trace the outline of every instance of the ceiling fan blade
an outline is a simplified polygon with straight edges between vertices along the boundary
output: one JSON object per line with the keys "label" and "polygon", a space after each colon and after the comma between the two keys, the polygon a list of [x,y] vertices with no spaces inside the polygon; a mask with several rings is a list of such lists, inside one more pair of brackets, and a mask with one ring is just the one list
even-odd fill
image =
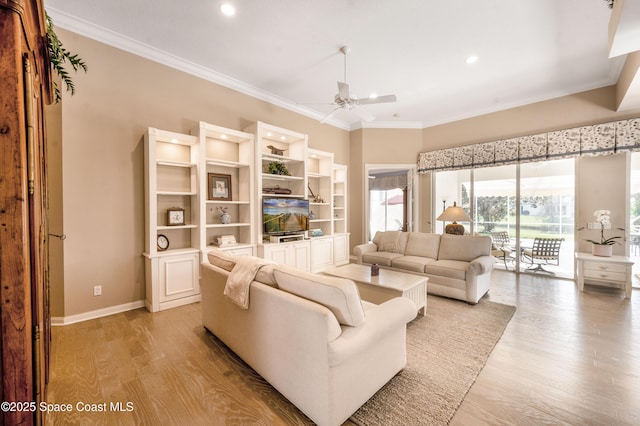
{"label": "ceiling fan blade", "polygon": [[356,104],[351,110],[363,120],[369,122],[374,120],[375,116],[370,113]]}
{"label": "ceiling fan blade", "polygon": [[394,102],[397,100],[395,95],[387,95],[383,96],[379,96],[375,98],[361,98],[357,100],[357,103],[362,105],[371,104],[383,103]]}
{"label": "ceiling fan blade", "polygon": [[339,96],[344,99],[349,99],[349,86],[347,83],[339,82],[338,81]]}
{"label": "ceiling fan blade", "polygon": [[320,122],[321,124],[326,122],[334,116],[338,111],[342,109],[342,107],[337,107],[339,108],[334,109],[331,113],[324,117]]}

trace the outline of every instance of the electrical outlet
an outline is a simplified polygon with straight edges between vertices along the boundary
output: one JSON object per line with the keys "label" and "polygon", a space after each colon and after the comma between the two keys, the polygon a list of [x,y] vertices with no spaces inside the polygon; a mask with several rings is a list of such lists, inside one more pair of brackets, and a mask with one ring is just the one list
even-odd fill
{"label": "electrical outlet", "polygon": [[102,293],[102,287],[99,285],[95,286],[94,285],[93,291],[93,295],[96,296],[100,296]]}

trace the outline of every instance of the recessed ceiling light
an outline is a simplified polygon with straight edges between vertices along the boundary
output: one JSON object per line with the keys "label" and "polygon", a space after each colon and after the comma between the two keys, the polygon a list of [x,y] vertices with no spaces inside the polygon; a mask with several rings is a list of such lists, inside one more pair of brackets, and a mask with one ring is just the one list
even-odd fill
{"label": "recessed ceiling light", "polygon": [[172,141],[171,142],[175,144],[179,143],[178,142],[178,140],[174,138],[170,140]]}
{"label": "recessed ceiling light", "polygon": [[369,96],[370,99],[375,99],[379,96],[375,93],[371,93]]}
{"label": "recessed ceiling light", "polygon": [[221,12],[225,15],[228,16],[234,16],[236,12],[235,8],[232,4],[228,3],[223,3],[220,7]]}
{"label": "recessed ceiling light", "polygon": [[221,139],[227,139],[228,136],[225,134],[221,134]]}
{"label": "recessed ceiling light", "polygon": [[281,141],[282,140],[286,140],[286,137],[284,136],[280,136]]}
{"label": "recessed ceiling light", "polygon": [[468,64],[473,64],[477,62],[478,60],[478,56],[474,55],[470,55],[472,56],[467,57],[466,62]]}

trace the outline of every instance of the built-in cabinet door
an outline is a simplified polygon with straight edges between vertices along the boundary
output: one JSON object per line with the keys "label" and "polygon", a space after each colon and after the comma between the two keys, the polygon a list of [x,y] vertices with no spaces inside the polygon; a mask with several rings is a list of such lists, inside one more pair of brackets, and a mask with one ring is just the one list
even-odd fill
{"label": "built-in cabinet door", "polygon": [[335,234],[334,237],[334,264],[337,266],[343,265],[349,263],[349,234]]}
{"label": "built-in cabinet door", "polygon": [[264,258],[275,262],[279,264],[289,265],[290,263],[288,253],[289,252],[288,245],[284,244],[274,244],[270,245],[264,245]]}
{"label": "built-in cabinet door", "polygon": [[333,265],[334,249],[334,241],[333,237],[324,237],[320,238],[313,238],[311,241],[311,272],[319,272],[332,266]]}
{"label": "built-in cabinet door", "polygon": [[291,248],[292,253],[291,254],[294,264],[290,265],[298,269],[305,271],[310,271],[310,262],[311,256],[310,249],[310,245],[307,241],[303,243],[294,243]]}
{"label": "built-in cabinet door", "polygon": [[306,271],[310,271],[310,259],[311,261],[310,245],[308,241],[301,241],[297,242],[279,243],[265,244],[259,247],[259,256],[263,258],[276,262],[277,264],[286,265],[298,269]]}
{"label": "built-in cabinet door", "polygon": [[163,302],[175,300],[190,296],[197,295],[199,291],[198,275],[199,261],[198,253],[187,254],[163,257],[159,259],[160,302]]}

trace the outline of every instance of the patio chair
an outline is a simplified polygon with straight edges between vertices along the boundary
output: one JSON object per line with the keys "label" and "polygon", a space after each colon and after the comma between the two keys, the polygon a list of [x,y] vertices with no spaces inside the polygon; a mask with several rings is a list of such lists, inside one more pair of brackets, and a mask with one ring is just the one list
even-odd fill
{"label": "patio chair", "polygon": [[491,232],[492,246],[491,255],[503,261],[506,269],[508,270],[508,262],[510,263],[514,261],[514,258],[512,257],[513,249],[510,245],[510,238],[508,232],[504,231],[499,232]]}
{"label": "patio chair", "polygon": [[559,265],[560,249],[561,244],[564,240],[564,238],[542,238],[536,237],[534,240],[533,247],[529,248],[524,248],[522,251],[522,261],[532,265],[525,271],[538,272],[542,272],[555,275],[555,273],[543,268],[543,265]]}

